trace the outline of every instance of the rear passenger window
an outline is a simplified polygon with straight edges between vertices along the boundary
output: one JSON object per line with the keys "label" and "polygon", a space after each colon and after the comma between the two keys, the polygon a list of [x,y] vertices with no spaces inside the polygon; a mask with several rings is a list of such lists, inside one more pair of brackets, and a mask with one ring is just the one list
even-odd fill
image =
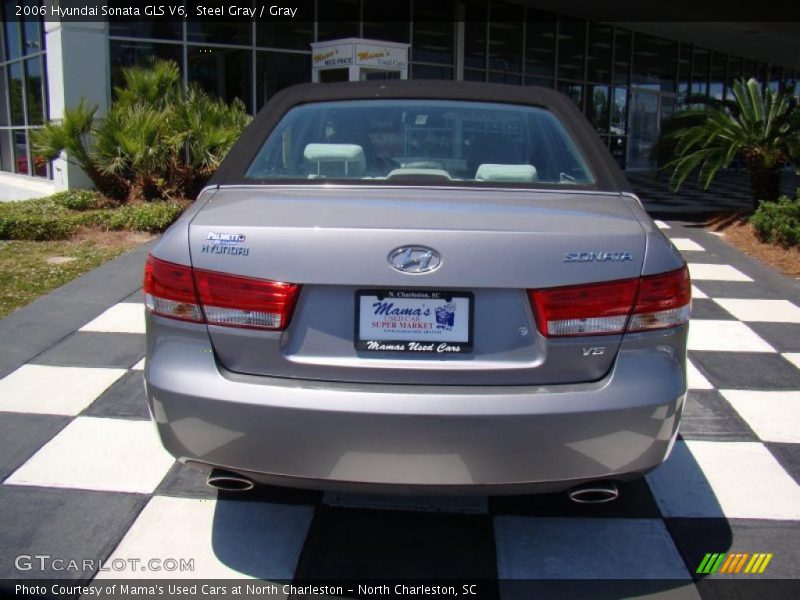
{"label": "rear passenger window", "polygon": [[461,182],[479,182],[485,185],[516,184],[533,187],[540,184],[557,185],[586,185],[594,181],[577,147],[555,115],[543,108],[482,102],[408,100],[358,100],[335,102],[319,102],[296,107],[288,112],[269,136],[247,171],[246,178],[257,180],[279,180],[352,179],[396,182],[424,180],[426,184]]}

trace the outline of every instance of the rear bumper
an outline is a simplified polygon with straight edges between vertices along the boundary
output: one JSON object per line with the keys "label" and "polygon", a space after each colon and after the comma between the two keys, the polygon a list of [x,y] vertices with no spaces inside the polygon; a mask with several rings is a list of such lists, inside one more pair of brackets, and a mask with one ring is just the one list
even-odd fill
{"label": "rear bumper", "polygon": [[532,387],[424,386],[329,383],[248,376],[223,371],[216,362],[204,327],[180,323],[180,334],[150,338],[145,372],[148,400],[164,446],[176,457],[238,471],[260,481],[300,487],[399,492],[507,493],[563,490],[583,481],[610,478],[625,479],[645,473],[665,460],[675,440],[686,388],[683,346],[686,328],[658,334],[664,337],[663,345],[634,335],[623,343],[613,369],[602,381],[586,384]]}

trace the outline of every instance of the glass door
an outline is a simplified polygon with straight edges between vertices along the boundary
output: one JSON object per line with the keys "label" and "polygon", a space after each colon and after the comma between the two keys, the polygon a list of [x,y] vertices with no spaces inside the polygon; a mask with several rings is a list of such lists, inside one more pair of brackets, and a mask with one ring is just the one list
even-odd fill
{"label": "glass door", "polygon": [[629,125],[628,158],[626,165],[628,169],[647,169],[655,166],[651,155],[651,151],[657,141],[660,128],[659,94],[657,92],[638,90],[633,89],[631,93],[631,100],[629,109],[630,121]]}

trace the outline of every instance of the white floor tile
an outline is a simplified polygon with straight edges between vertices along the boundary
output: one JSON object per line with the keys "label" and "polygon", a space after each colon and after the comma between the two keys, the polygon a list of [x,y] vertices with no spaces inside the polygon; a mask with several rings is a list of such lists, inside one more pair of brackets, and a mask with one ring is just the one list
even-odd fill
{"label": "white floor tile", "polygon": [[714,389],[714,387],[689,359],[687,359],[687,373],[688,389],[696,389],[703,390]]}
{"label": "white floor tile", "polygon": [[704,251],[705,249],[700,245],[694,241],[688,238],[670,238],[674,246],[680,251]]}
{"label": "white floor tile", "polygon": [[784,300],[744,299],[718,298],[716,302],[735,317],[742,321],[800,323],[800,308],[791,302]]}
{"label": "white floor tile", "polygon": [[534,517],[500,516],[494,519],[499,579],[689,579],[689,574],[662,520],[656,519],[548,518]]}
{"label": "white floor tile", "polygon": [[692,280],[738,281],[751,281],[753,280],[730,265],[720,264],[689,263],[689,267],[690,275]]}
{"label": "white floor tile", "polygon": [[800,488],[762,443],[749,442],[677,441],[669,460],[647,475],[646,478],[663,515],[669,517],[767,519],[800,520]]}
{"label": "white floor tile", "polygon": [[654,220],[654,222],[659,229],[671,229],[671,227],[666,223],[660,220]]}
{"label": "white floor tile", "polygon": [[106,389],[127,371],[123,369],[71,367],[32,365],[28,364],[21,367],[0,380],[0,411],[74,416],[78,414],[92,402]]}
{"label": "white floor tile", "polygon": [[690,322],[688,341],[688,350],[756,352],[775,352],[775,349],[742,322],[729,320],[694,320]]}
{"label": "white floor tile", "polygon": [[708,295],[703,292],[695,286],[692,286],[692,298],[697,299],[707,299]]}
{"label": "white floor tile", "polygon": [[82,327],[79,331],[108,332],[133,333],[145,333],[144,305],[137,303],[120,303],[111,307],[93,320]]}
{"label": "white floor tile", "polygon": [[270,504],[266,503],[208,499],[204,500],[156,496],[151,499],[105,564],[113,564],[114,559],[136,557],[161,559],[162,565],[166,559],[193,561],[193,571],[160,571],[156,573],[134,569],[100,572],[97,579],[124,578],[181,578],[230,579],[247,577],[291,581],[314,513],[312,506]]}
{"label": "white floor tile", "polygon": [[141,360],[131,367],[132,370],[144,370],[145,360],[143,357]]}
{"label": "white floor tile", "polygon": [[739,390],[721,390],[722,394],[762,441],[794,443],[800,443],[800,391],[761,391]]}
{"label": "white floor tile", "polygon": [[90,417],[79,417],[74,420],[8,478],[5,483],[40,486],[140,493],[152,493],[174,462],[174,458],[162,447],[152,422]]}
{"label": "white floor tile", "polygon": [[800,353],[783,353],[782,356],[791,362],[800,369]]}

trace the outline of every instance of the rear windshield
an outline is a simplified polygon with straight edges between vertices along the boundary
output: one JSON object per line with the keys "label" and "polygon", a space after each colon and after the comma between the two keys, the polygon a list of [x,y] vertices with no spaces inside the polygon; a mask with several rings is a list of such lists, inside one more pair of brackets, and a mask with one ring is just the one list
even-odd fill
{"label": "rear windshield", "polygon": [[424,181],[425,185],[458,182],[477,182],[490,185],[587,185],[594,180],[573,141],[557,118],[546,109],[527,106],[477,102],[429,100],[359,100],[312,103],[295,107],[286,114],[269,136],[246,173],[246,178],[254,180],[357,180],[398,183]]}

